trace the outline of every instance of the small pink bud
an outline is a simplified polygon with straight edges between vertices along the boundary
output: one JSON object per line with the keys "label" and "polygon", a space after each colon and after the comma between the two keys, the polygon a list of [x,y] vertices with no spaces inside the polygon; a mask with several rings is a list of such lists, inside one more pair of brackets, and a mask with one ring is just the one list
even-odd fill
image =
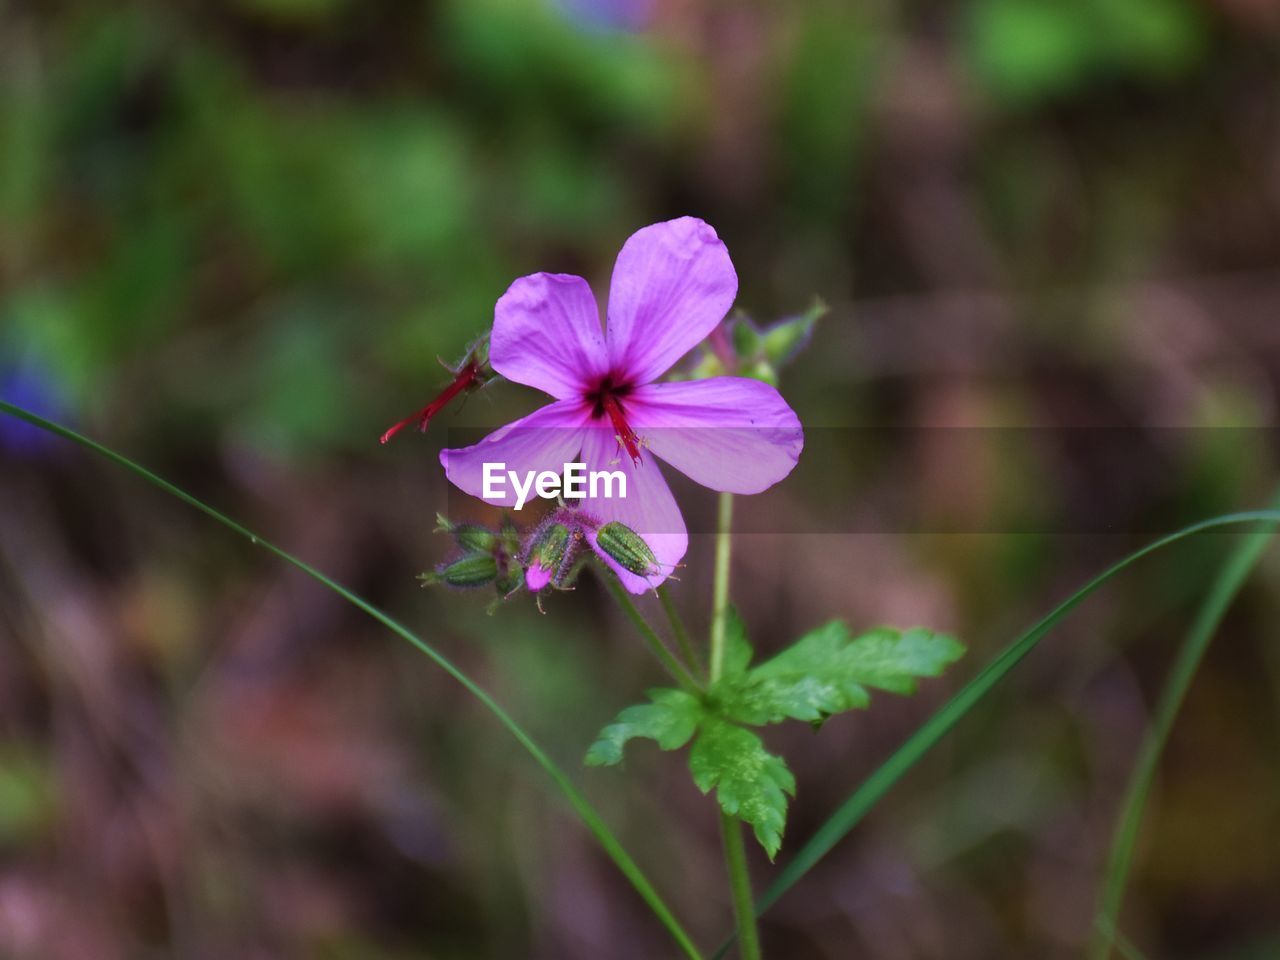
{"label": "small pink bud", "polygon": [[535,531],[526,554],[525,584],[531,592],[539,592],[563,574],[572,563],[571,550],[573,535],[563,523],[549,522]]}

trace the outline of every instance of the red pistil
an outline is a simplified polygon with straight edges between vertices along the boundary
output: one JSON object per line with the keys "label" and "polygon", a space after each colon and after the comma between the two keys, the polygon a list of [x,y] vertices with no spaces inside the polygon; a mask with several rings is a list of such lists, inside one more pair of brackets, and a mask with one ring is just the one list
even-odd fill
{"label": "red pistil", "polygon": [[446,407],[455,397],[476,385],[480,375],[479,365],[473,360],[468,360],[456,373],[455,378],[439,395],[419,411],[405,418],[387,430],[380,438],[380,443],[385,444],[406,426],[416,421],[419,431],[425,432],[434,416]]}
{"label": "red pistil", "polygon": [[621,406],[617,399],[612,392],[605,391],[600,399],[600,403],[608,414],[614,428],[616,438],[637,466],[642,462],[639,450],[640,444],[640,438],[626,420]]}

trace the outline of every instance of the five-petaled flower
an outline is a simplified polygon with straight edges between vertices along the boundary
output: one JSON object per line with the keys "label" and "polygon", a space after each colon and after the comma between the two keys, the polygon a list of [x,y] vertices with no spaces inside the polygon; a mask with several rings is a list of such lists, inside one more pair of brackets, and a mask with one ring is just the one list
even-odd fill
{"label": "five-petaled flower", "polygon": [[[516,280],[496,304],[489,359],[496,373],[551,395],[555,401],[501,428],[471,447],[442,450],[440,459],[450,481],[473,496],[482,496],[484,462],[502,461],[517,471],[561,470],[567,462],[582,461],[589,470],[623,470],[627,475],[626,498],[587,498],[580,507],[597,527],[616,520],[642,536],[658,561],[651,576],[637,575],[595,548],[631,592],[641,593],[664,581],[685,554],[688,540],[684,519],[654,459],[660,459],[702,485],[715,490],[746,494],[761,492],[784,478],[796,466],[804,436],[796,414],[773,387],[754,379],[724,377],[682,382],[655,382],[720,323],[737,295],[737,277],[725,246],[706,222],[687,217],[645,227],[627,239],[613,270],[605,328],[601,327],[598,305],[585,279],[571,275],[539,273]],[[514,504],[514,496],[490,503]]]}

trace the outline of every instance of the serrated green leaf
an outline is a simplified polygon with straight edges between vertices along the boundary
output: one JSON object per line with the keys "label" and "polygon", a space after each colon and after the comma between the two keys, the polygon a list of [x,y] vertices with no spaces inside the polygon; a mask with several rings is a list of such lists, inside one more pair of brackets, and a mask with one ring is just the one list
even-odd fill
{"label": "serrated green leaf", "polygon": [[676,750],[690,740],[703,717],[703,707],[697,698],[686,692],[671,688],[658,688],[647,692],[652,703],[629,706],[621,711],[616,719],[602,730],[586,754],[585,763],[591,766],[615,765],[622,760],[625,743],[634,738],[646,738],[654,740],[662,750]]}
{"label": "serrated green leaf", "polygon": [[937,677],[946,666],[960,657],[965,648],[952,637],[917,628],[905,631],[882,627],[853,638],[844,622],[834,620],[802,637],[791,647],[741,676],[727,678],[712,691],[716,703],[726,716],[746,724],[776,723],[788,718],[816,723],[835,713],[866,707],[870,701],[869,687],[900,694],[914,693],[918,677]]}
{"label": "serrated green leaf", "polygon": [[718,803],[724,812],[751,825],[758,840],[772,861],[780,846],[788,807],[787,796],[795,794],[795,780],[782,758],[768,752],[759,736],[748,730],[713,717],[707,717],[690,753],[689,764],[696,785],[704,794],[715,788]]}

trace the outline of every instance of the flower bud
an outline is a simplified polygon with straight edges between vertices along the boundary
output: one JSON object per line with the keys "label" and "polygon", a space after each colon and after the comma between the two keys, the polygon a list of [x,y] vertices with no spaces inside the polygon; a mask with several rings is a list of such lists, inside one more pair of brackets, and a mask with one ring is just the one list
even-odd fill
{"label": "flower bud", "polygon": [[460,548],[469,552],[492,553],[498,541],[498,535],[493,531],[481,525],[468,523],[454,523],[441,514],[437,514],[437,524],[436,531],[450,534]]}
{"label": "flower bud", "polygon": [[791,316],[765,327],[758,326],[748,315],[738,312],[727,318],[707,336],[689,363],[675,372],[679,379],[700,379],[728,375],[757,379],[776,386],[779,379],[778,370],[793,360],[807,346],[816,323],[828,311],[825,303],[817,299],[804,313]]}
{"label": "flower bud", "polygon": [[766,360],[755,360],[743,365],[739,372],[739,376],[760,380],[776,388],[779,384],[778,374],[774,366]]}
{"label": "flower bud", "polygon": [[500,566],[507,564],[519,566],[519,559],[522,554],[522,540],[521,533],[509,515],[505,514],[497,532],[497,540],[494,550],[499,559]]}
{"label": "flower bud", "polygon": [[721,359],[714,352],[703,350],[686,370],[678,370],[674,372],[678,379],[696,380],[724,376],[730,373]]}
{"label": "flower bud", "polygon": [[450,531],[456,542],[464,550],[477,552],[492,553],[497,543],[497,536],[491,529],[475,524],[459,524]]}
{"label": "flower bud", "polygon": [[738,359],[755,357],[761,350],[762,336],[752,321],[746,315],[738,315],[725,322],[728,329],[728,335],[733,348],[734,355]]}
{"label": "flower bud", "polygon": [[498,576],[498,566],[494,555],[486,553],[471,553],[445,563],[432,572],[422,574],[419,578],[424,585],[443,584],[458,588],[471,588],[484,586],[493,583]]}
{"label": "flower bud", "polygon": [[762,332],[760,339],[763,358],[775,368],[783,366],[795,358],[807,345],[818,320],[825,315],[828,309],[825,303],[816,299],[812,306],[804,313],[787,318],[770,326]]}
{"label": "flower bud", "polygon": [[531,592],[539,592],[569,565],[565,561],[572,561],[568,555],[573,535],[564,523],[552,522],[542,526],[533,534],[526,557],[525,584]]}
{"label": "flower bud", "polygon": [[620,522],[614,521],[600,527],[596,535],[596,544],[601,551],[616,562],[624,569],[638,576],[648,577],[660,572],[660,567],[654,553],[641,536]]}

